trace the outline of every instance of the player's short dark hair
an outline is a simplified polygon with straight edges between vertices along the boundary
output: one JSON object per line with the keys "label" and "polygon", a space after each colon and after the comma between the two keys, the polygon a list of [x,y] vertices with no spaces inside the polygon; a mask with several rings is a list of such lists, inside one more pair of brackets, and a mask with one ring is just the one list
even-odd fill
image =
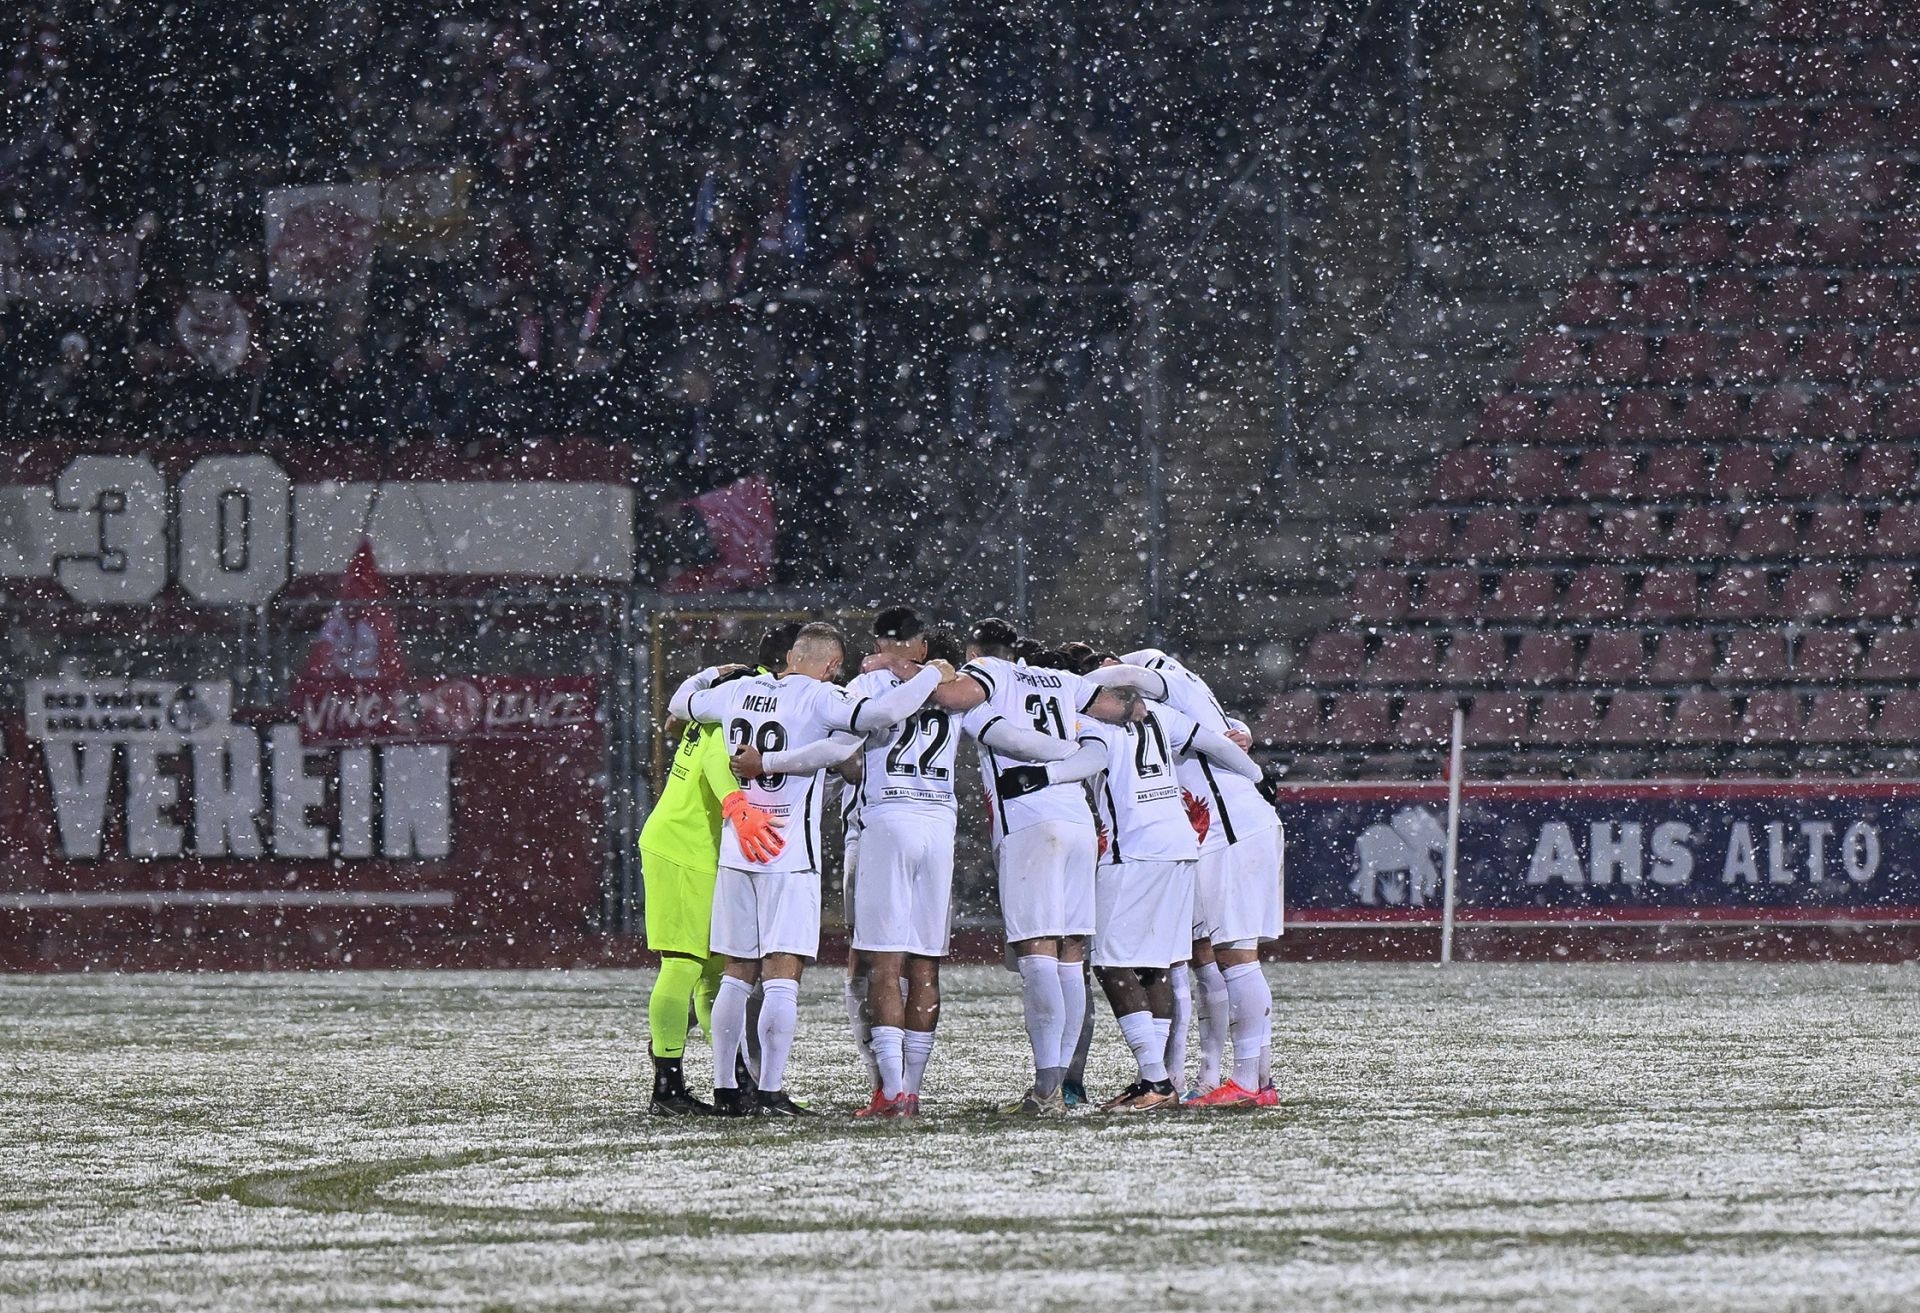
{"label": "player's short dark hair", "polygon": [[844,634],[836,625],[827,622],[817,621],[800,626],[795,633],[792,646],[798,646],[802,641],[830,642],[839,647],[844,654],[847,648],[847,641]]}
{"label": "player's short dark hair", "polygon": [[1061,649],[1046,648],[1035,652],[1031,655],[1024,657],[1028,665],[1048,669],[1073,670],[1072,659],[1067,652]]}
{"label": "player's short dark hair", "polygon": [[929,660],[945,660],[956,667],[964,662],[964,647],[956,631],[948,625],[938,625],[926,631],[927,653]]}
{"label": "player's short dark hair", "polygon": [[876,613],[873,623],[873,633],[877,638],[905,641],[926,633],[926,627],[921,617],[910,605],[894,605],[883,608]]}
{"label": "player's short dark hair", "polygon": [[775,625],[768,629],[761,640],[758,652],[758,665],[765,669],[778,673],[784,665],[795,640],[803,627],[798,621],[787,621]]}
{"label": "player's short dark hair", "polygon": [[977,622],[970,631],[969,638],[971,645],[988,655],[1005,656],[1011,652],[1019,637],[1017,629],[1007,620],[997,617],[991,617]]}

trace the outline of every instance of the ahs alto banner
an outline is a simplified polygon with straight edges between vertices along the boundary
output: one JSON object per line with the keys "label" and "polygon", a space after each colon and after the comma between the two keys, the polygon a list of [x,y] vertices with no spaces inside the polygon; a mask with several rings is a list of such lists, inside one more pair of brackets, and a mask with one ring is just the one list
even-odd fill
{"label": "ahs alto banner", "polygon": [[[1813,783],[1648,781],[1631,783],[1470,783],[1464,786],[1457,888],[1459,919],[1510,925],[1685,921],[1773,923],[1920,922],[1920,788],[1911,783],[1831,781]],[[1304,924],[1390,924],[1436,920],[1440,912],[1446,836],[1445,785],[1328,784],[1282,787],[1277,802],[1286,827],[1288,920]]]}

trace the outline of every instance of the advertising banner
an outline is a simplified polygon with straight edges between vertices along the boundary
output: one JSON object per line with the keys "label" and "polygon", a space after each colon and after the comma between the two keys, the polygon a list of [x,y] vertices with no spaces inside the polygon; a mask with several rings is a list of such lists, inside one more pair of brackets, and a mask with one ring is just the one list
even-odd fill
{"label": "advertising banner", "polygon": [[[1920,921],[1920,787],[1910,782],[1815,781],[1467,783],[1463,789],[1457,880],[1458,920],[1513,926],[1705,921],[1762,924]],[[1448,815],[1445,785],[1326,784],[1282,787],[1277,801],[1287,834],[1287,914],[1293,924],[1334,926],[1395,925],[1439,920]]]}

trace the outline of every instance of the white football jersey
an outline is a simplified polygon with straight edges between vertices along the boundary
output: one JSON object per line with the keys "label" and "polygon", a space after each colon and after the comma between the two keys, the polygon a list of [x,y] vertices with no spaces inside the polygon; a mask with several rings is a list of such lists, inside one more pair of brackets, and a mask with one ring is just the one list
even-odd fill
{"label": "white football jersey", "polygon": [[[864,772],[854,805],[863,818],[870,809],[910,808],[952,823],[956,810],[954,782],[959,736],[958,727],[948,712],[930,703],[890,730],[869,738],[864,753]],[[882,695],[902,682],[890,671],[878,670],[857,676],[848,686],[848,693],[857,699]]]}
{"label": "white football jersey", "polygon": [[1108,744],[1108,766],[1096,792],[1096,805],[1109,839],[1104,862],[1197,860],[1200,848],[1186,810],[1176,764],[1200,730],[1191,718],[1165,704],[1148,702],[1145,719],[1122,726],[1093,724]]}
{"label": "white football jersey", "polygon": [[[733,750],[750,744],[763,752],[803,747],[850,725],[859,700],[837,686],[806,677],[760,674],[725,684],[709,693],[725,695],[724,710],[716,718]],[[821,865],[821,825],[825,790],[824,770],[802,775],[761,775],[742,783],[747,799],[782,821],[783,852],[764,864],[747,860],[730,823],[722,826],[719,864],[744,870],[817,871]]]}
{"label": "white football jersey", "polygon": [[[982,657],[963,665],[961,673],[976,680],[986,693],[986,700],[961,718],[961,727],[976,738],[999,718],[1072,743],[1079,739],[1085,721],[1080,714],[1099,691],[1073,672],[1026,666],[999,658]],[[1029,763],[1003,757],[981,744],[978,755],[996,840],[1011,832],[1050,820],[1092,824],[1084,788],[1078,783],[1053,784],[1013,799],[1003,799],[996,781],[1001,770]]]}
{"label": "white football jersey", "polygon": [[[1253,781],[1219,768],[1203,756],[1189,755],[1178,760],[1178,773],[1184,788],[1207,803],[1212,817],[1202,851],[1211,852],[1246,837],[1279,827],[1279,817]],[[1172,657],[1153,649],[1127,655],[1127,662],[1158,671],[1168,683],[1166,704],[1205,728],[1225,735],[1229,727],[1226,713],[1205,681]]]}

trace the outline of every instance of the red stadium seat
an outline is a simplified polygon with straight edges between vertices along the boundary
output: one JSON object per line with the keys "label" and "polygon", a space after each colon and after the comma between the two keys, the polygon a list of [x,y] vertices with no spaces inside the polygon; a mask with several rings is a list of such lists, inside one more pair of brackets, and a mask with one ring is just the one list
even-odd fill
{"label": "red stadium seat", "polygon": [[1872,741],[1871,706],[1865,694],[1850,690],[1825,690],[1815,694],[1802,733],[1805,742],[1830,744],[1856,744]]}
{"label": "red stadium seat", "polygon": [[1725,694],[1715,690],[1696,690],[1682,695],[1675,705],[1668,731],[1671,742],[1684,744],[1695,743],[1707,744],[1726,742],[1735,738],[1736,728],[1731,700]]}
{"label": "red stadium seat", "polygon": [[1647,657],[1644,630],[1600,630],[1591,635],[1579,669],[1579,682],[1592,685],[1631,685],[1645,682]]}
{"label": "red stadium seat", "polygon": [[1523,694],[1490,692],[1475,695],[1469,704],[1465,720],[1464,737],[1466,742],[1475,746],[1519,746],[1526,741],[1530,712],[1529,699]]}
{"label": "red stadium seat", "polygon": [[1692,619],[1698,605],[1698,579],[1692,567],[1664,567],[1648,571],[1642,580],[1631,614],[1635,619],[1657,621]]}
{"label": "red stadium seat", "polygon": [[1745,559],[1778,559],[1793,556],[1797,550],[1799,537],[1796,511],[1784,508],[1748,510],[1742,515],[1732,543],[1732,555]]}
{"label": "red stadium seat", "polygon": [[1707,208],[1711,208],[1717,199],[1717,188],[1710,170],[1688,162],[1674,161],[1657,165],[1649,175],[1643,194],[1643,209],[1654,215]]}
{"label": "red stadium seat", "polygon": [[1874,542],[1878,553],[1887,557],[1906,558],[1920,557],[1920,503],[1903,503],[1886,507],[1878,514],[1874,532]]}
{"label": "red stadium seat", "polygon": [[1806,434],[1811,430],[1812,408],[1808,395],[1800,389],[1775,389],[1756,395],[1749,416],[1749,429],[1756,436],[1782,438]]}
{"label": "red stadium seat", "polygon": [[1391,705],[1388,695],[1381,693],[1344,693],[1333,698],[1323,729],[1324,742],[1360,746],[1385,743],[1389,740],[1392,720]]}
{"label": "red stadium seat", "polygon": [[1899,281],[1894,275],[1878,274],[1857,274],[1844,279],[1839,292],[1838,317],[1857,322],[1880,322],[1898,320],[1901,314]]}
{"label": "red stadium seat", "polygon": [[1509,675],[1511,683],[1538,686],[1571,682],[1575,675],[1577,656],[1575,640],[1572,636],[1560,633],[1536,632],[1522,635]]}
{"label": "red stadium seat", "polygon": [[1891,439],[1920,439],[1920,389],[1910,389],[1896,392],[1888,397],[1879,427],[1880,434]]}
{"label": "red stadium seat", "polygon": [[1836,36],[1857,40],[1870,40],[1885,35],[1888,30],[1887,6],[1883,0],[1833,0],[1824,15],[1825,30]]}
{"label": "red stadium seat", "polygon": [[1323,741],[1320,698],[1312,692],[1297,691],[1279,695],[1266,707],[1255,730],[1255,737],[1261,744],[1277,746],[1312,746]]}
{"label": "red stadium seat", "polygon": [[1906,381],[1920,379],[1920,332],[1890,331],[1883,329],[1876,337],[1866,368],[1867,375],[1875,380]]}
{"label": "red stadium seat", "polygon": [[1760,107],[1752,113],[1748,127],[1748,143],[1753,151],[1763,154],[1797,154],[1803,149],[1810,131],[1807,113],[1799,107],[1785,104],[1773,104]]}
{"label": "red stadium seat", "polygon": [[1637,456],[1634,452],[1615,448],[1603,448],[1588,453],[1580,459],[1572,484],[1572,492],[1578,497],[1600,500],[1619,500],[1629,495],[1634,483]]}
{"label": "red stadium seat", "polygon": [[1914,68],[1913,55],[1890,47],[1865,51],[1855,71],[1855,84],[1864,92],[1877,98],[1886,98],[1906,91],[1910,86]]}
{"label": "red stadium seat", "polygon": [[1347,616],[1359,621],[1382,622],[1398,620],[1407,615],[1411,605],[1411,593],[1406,576],[1398,571],[1382,570],[1362,570],[1357,572],[1348,594]]}
{"label": "red stadium seat", "polygon": [[1727,208],[1739,214],[1751,214],[1776,209],[1777,183],[1772,165],[1762,160],[1738,160],[1728,164],[1724,170],[1722,191]]}
{"label": "red stadium seat", "polygon": [[1564,457],[1554,451],[1535,448],[1513,450],[1508,453],[1505,464],[1505,481],[1507,496],[1515,501],[1528,502],[1553,500],[1564,494],[1566,482],[1566,465]]}
{"label": "red stadium seat", "polygon": [[1707,104],[1692,110],[1682,140],[1683,145],[1701,154],[1721,154],[1737,152],[1745,148],[1748,132],[1745,115],[1738,108],[1722,104]]}
{"label": "red stadium seat", "polygon": [[1663,241],[1662,230],[1657,222],[1642,219],[1628,221],[1614,225],[1608,241],[1607,262],[1615,268],[1647,267],[1656,263],[1660,258]]}
{"label": "red stadium seat", "polygon": [[1762,45],[1736,50],[1729,60],[1723,79],[1723,87],[1728,95],[1751,98],[1767,97],[1779,92],[1784,84],[1784,62],[1777,51]]}
{"label": "red stadium seat", "polygon": [[1599,440],[1604,432],[1607,419],[1603,398],[1596,393],[1573,393],[1559,397],[1550,407],[1542,421],[1539,433],[1541,441],[1560,444],[1589,443]]}
{"label": "red stadium seat", "polygon": [[1585,557],[1593,554],[1593,524],[1591,514],[1585,506],[1551,507],[1537,515],[1529,535],[1528,554],[1535,559],[1564,559]]}
{"label": "red stadium seat", "polygon": [[1584,377],[1586,369],[1585,360],[1575,339],[1564,333],[1548,333],[1537,336],[1527,344],[1513,373],[1513,380],[1520,385],[1536,387],[1568,384],[1579,381]]}
{"label": "red stadium seat", "polygon": [[1732,251],[1732,236],[1727,224],[1721,220],[1693,219],[1680,224],[1667,239],[1666,245],[1672,264],[1684,268],[1697,268],[1718,266],[1727,263]]}
{"label": "red stadium seat", "polygon": [[1719,683],[1765,683],[1782,681],[1787,678],[1788,666],[1785,634],[1779,630],[1736,630],[1724,635],[1720,658],[1712,678]]}
{"label": "red stadium seat", "polygon": [[1767,498],[1772,496],[1775,479],[1776,454],[1771,447],[1741,446],[1724,449],[1711,478],[1709,489],[1716,496],[1732,498]]}
{"label": "red stadium seat", "polygon": [[1792,570],[1783,584],[1781,609],[1784,616],[1801,621],[1823,619],[1849,613],[1844,572],[1840,567],[1828,565],[1804,565]]}
{"label": "red stadium seat", "polygon": [[1765,33],[1777,40],[1791,42],[1807,42],[1817,39],[1825,30],[1822,9],[1827,0],[1777,0],[1767,14],[1764,26]]}
{"label": "red stadium seat", "polygon": [[1849,331],[1841,329],[1814,332],[1803,338],[1788,370],[1787,377],[1818,382],[1838,382],[1854,378],[1859,373],[1860,361],[1856,341]]}
{"label": "red stadium seat", "polygon": [[1602,521],[1598,555],[1620,561],[1637,561],[1662,554],[1659,519],[1657,512],[1645,509],[1630,509],[1609,514]]}
{"label": "red stadium seat", "polygon": [[1920,631],[1909,629],[1896,629],[1876,632],[1859,672],[1862,679],[1873,681],[1909,681],[1920,678]]}
{"label": "red stadium seat", "polygon": [[1868,537],[1864,511],[1855,505],[1823,505],[1813,510],[1801,535],[1798,554],[1805,557],[1830,557],[1855,558],[1868,551]]}
{"label": "red stadium seat", "polygon": [[1735,253],[1741,262],[1758,267],[1782,267],[1798,263],[1804,257],[1798,222],[1790,217],[1769,217],[1756,219],[1747,224],[1735,248]]}
{"label": "red stadium seat", "polygon": [[1639,441],[1665,439],[1674,434],[1674,406],[1668,394],[1661,390],[1637,389],[1622,394],[1615,400],[1610,421],[1605,430],[1609,439],[1615,441]]}
{"label": "red stadium seat", "polygon": [[1719,368],[1720,342],[1716,334],[1704,331],[1671,333],[1662,342],[1660,352],[1649,364],[1648,375],[1655,382],[1672,383],[1701,381],[1713,377]]}
{"label": "red stadium seat", "polygon": [[1696,393],[1686,401],[1675,426],[1678,431],[1695,440],[1710,441],[1732,437],[1740,431],[1742,422],[1737,398],[1729,392],[1703,391]]}
{"label": "red stadium seat", "polygon": [[1916,460],[1913,448],[1909,446],[1884,443],[1872,443],[1863,448],[1846,485],[1848,492],[1856,497],[1877,499],[1911,495],[1915,489]]}
{"label": "red stadium seat", "polygon": [[1442,502],[1471,502],[1489,499],[1506,491],[1497,471],[1494,452],[1483,448],[1466,448],[1444,452],[1438,461],[1429,489],[1429,499]]}
{"label": "red stadium seat", "polygon": [[1882,139],[1883,128],[1872,108],[1856,105],[1841,105],[1827,108],[1819,113],[1812,134],[1815,146],[1829,150],[1854,150],[1873,145]]}
{"label": "red stadium seat", "polygon": [[1627,608],[1627,591],[1625,577],[1617,567],[1591,564],[1575,573],[1561,601],[1561,614],[1565,619],[1585,621],[1602,621],[1624,618]]}
{"label": "red stadium seat", "polygon": [[1687,507],[1677,513],[1662,548],[1663,555],[1686,560],[1711,559],[1725,555],[1731,547],[1725,509],[1717,506]]}
{"label": "red stadium seat", "polygon": [[1800,98],[1826,98],[1846,85],[1850,62],[1845,50],[1826,46],[1816,46],[1796,53],[1786,69],[1785,86],[1790,95]]}
{"label": "red stadium seat", "polygon": [[1487,619],[1520,622],[1537,622],[1551,616],[1556,606],[1556,582],[1552,572],[1536,569],[1511,570],[1499,578],[1491,596],[1484,605],[1482,613]]}
{"label": "red stadium seat", "polygon": [[1468,517],[1454,545],[1454,558],[1471,562],[1484,562],[1509,559],[1519,554],[1522,540],[1522,522],[1519,512],[1495,509],[1476,511]]}
{"label": "red stadium seat", "polygon": [[1491,398],[1485,403],[1475,437],[1478,442],[1518,442],[1532,437],[1539,427],[1541,406],[1534,398],[1505,393]]}
{"label": "red stadium seat", "polygon": [[1506,636],[1498,632],[1478,630],[1460,630],[1452,633],[1440,671],[1441,682],[1450,687],[1472,686],[1498,683],[1502,679],[1507,665]]}
{"label": "red stadium seat", "polygon": [[1449,692],[1427,692],[1408,694],[1393,725],[1392,742],[1400,746],[1440,745],[1450,742],[1453,711],[1459,703],[1459,695]]}
{"label": "red stadium seat", "polygon": [[1859,438],[1877,431],[1876,404],[1873,396],[1852,392],[1826,392],[1816,398],[1808,423],[1808,431],[1815,436],[1827,441]]}
{"label": "red stadium seat", "polygon": [[1547,694],[1543,697],[1531,723],[1529,736],[1532,743],[1552,746],[1585,744],[1595,740],[1600,726],[1593,694],[1563,692]]}
{"label": "red stadium seat", "polygon": [[1913,617],[1920,609],[1916,601],[1911,569],[1905,566],[1869,565],[1862,570],[1854,591],[1851,607],[1851,613],[1867,619],[1902,619]]}
{"label": "red stadium seat", "polygon": [[1626,315],[1637,321],[1656,324],[1680,323],[1692,317],[1692,291],[1687,277],[1682,274],[1661,274],[1646,276],[1633,293],[1630,303],[1625,307]]}
{"label": "red stadium seat", "polygon": [[1873,740],[1878,743],[1901,748],[1912,748],[1915,743],[1920,742],[1920,690],[1897,690],[1886,694],[1873,729]]}
{"label": "red stadium seat", "polygon": [[1782,377],[1788,358],[1785,341],[1777,331],[1762,329],[1743,333],[1734,343],[1720,363],[1721,376],[1737,381],[1762,382]]}
{"label": "red stadium seat", "polygon": [[1860,654],[1858,636],[1854,631],[1845,629],[1813,629],[1802,633],[1795,650],[1792,677],[1802,683],[1843,682],[1852,679]]}
{"label": "red stadium seat", "polygon": [[1870,262],[1873,246],[1865,220],[1857,217],[1829,217],[1815,220],[1808,228],[1805,235],[1810,257],[1819,263],[1844,266]]}
{"label": "red stadium seat", "polygon": [[1415,618],[1434,620],[1470,620],[1478,615],[1482,604],[1479,574],[1475,570],[1454,568],[1429,571],[1425,577],[1421,594],[1414,604],[1411,613]]}
{"label": "red stadium seat", "polygon": [[1698,683],[1708,678],[1714,664],[1714,649],[1711,634],[1695,630],[1673,630],[1660,635],[1653,661],[1648,673],[1649,682],[1660,685]]}
{"label": "red stadium seat", "polygon": [[1364,682],[1377,685],[1430,684],[1436,681],[1438,669],[1437,639],[1433,635],[1419,632],[1385,633],[1366,670]]}
{"label": "red stadium seat", "polygon": [[1302,665],[1302,674],[1307,681],[1316,685],[1330,685],[1351,683],[1363,673],[1366,663],[1366,640],[1363,634],[1335,631],[1320,633],[1312,639]]}
{"label": "red stadium seat", "polygon": [[1648,349],[1646,336],[1636,332],[1611,332],[1603,335],[1593,342],[1588,359],[1589,369],[1594,380],[1604,385],[1638,384],[1647,377]]}
{"label": "red stadium seat", "polygon": [[1751,566],[1736,566],[1724,569],[1712,580],[1700,605],[1699,614],[1706,619],[1739,620],[1756,620],[1770,617],[1776,612],[1770,583],[1764,569]]}
{"label": "red stadium seat", "polygon": [[1736,274],[1708,278],[1702,285],[1697,301],[1700,316],[1703,321],[1711,324],[1738,325],[1752,322],[1757,312],[1756,283],[1750,275]]}
{"label": "red stadium seat", "polygon": [[1826,274],[1796,271],[1783,273],[1770,281],[1765,301],[1767,318],[1779,323],[1784,323],[1831,319],[1839,316],[1842,303],[1840,290]]}
{"label": "red stadium seat", "polygon": [[[1920,262],[1920,217],[1903,215],[1886,218],[1881,227],[1878,249],[1880,261],[1890,265],[1911,265]],[[1916,115],[1916,127],[1920,127],[1920,115]],[[1906,140],[1917,139],[1909,136]]]}
{"label": "red stadium seat", "polygon": [[1813,500],[1838,495],[1845,485],[1845,458],[1839,450],[1828,446],[1800,446],[1791,451],[1775,485],[1779,496],[1790,499]]}
{"label": "red stadium seat", "polygon": [[1598,275],[1589,275],[1578,279],[1555,311],[1553,322],[1560,325],[1583,327],[1603,326],[1618,321],[1622,316],[1622,284],[1614,279]]}
{"label": "red stadium seat", "polygon": [[1697,447],[1677,446],[1655,450],[1650,453],[1635,487],[1635,496],[1649,500],[1675,500],[1696,496],[1706,491],[1708,480],[1705,450]]}
{"label": "red stadium seat", "polygon": [[1801,703],[1796,693],[1789,689],[1758,690],[1748,696],[1735,734],[1741,741],[1754,744],[1776,744],[1797,742],[1802,732],[1803,724]]}
{"label": "red stadium seat", "polygon": [[1667,708],[1663,696],[1649,691],[1622,691],[1611,694],[1593,737],[1595,742],[1618,744],[1643,744],[1664,742],[1667,737]]}
{"label": "red stadium seat", "polygon": [[1409,513],[1399,522],[1389,553],[1389,559],[1404,561],[1435,561],[1452,559],[1453,520],[1445,510],[1421,509]]}

